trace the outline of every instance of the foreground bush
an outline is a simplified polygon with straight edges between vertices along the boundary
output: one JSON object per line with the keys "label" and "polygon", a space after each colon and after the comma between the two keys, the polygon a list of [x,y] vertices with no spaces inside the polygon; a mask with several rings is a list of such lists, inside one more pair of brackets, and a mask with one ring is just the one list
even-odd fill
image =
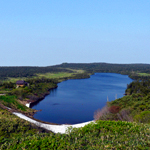
{"label": "foreground bush", "polygon": [[144,111],[142,112],[138,115],[137,115],[134,117],[137,122],[139,122],[150,123],[150,111]]}
{"label": "foreground bush", "polygon": [[[35,125],[28,122],[24,120],[19,118],[6,110],[4,110],[0,108],[0,135],[1,139],[8,137],[6,138],[12,138],[16,136],[18,137],[18,133],[20,135],[24,135],[26,133],[31,133],[29,134],[33,133],[33,134],[41,132],[47,132],[43,129],[39,128]],[[2,144],[1,142],[3,141],[1,141],[0,144]]]}
{"label": "foreground bush", "polygon": [[64,150],[77,149],[90,149],[88,150],[94,149],[92,150],[99,149],[117,149],[133,149],[131,150],[143,149],[148,150],[150,147],[150,126],[141,124],[133,123],[118,121],[97,121],[95,125],[94,123],[89,124],[82,128],[74,129],[69,129],[67,133],[69,134],[65,134],[42,133],[31,135],[33,134],[25,133],[23,137],[19,135],[12,138],[0,138],[1,145],[0,148],[1,150],[8,149],[29,149],[27,150],[36,149],[42,149],[47,150],[52,149],[56,150],[57,149],[61,150],[66,149]]}
{"label": "foreground bush", "polygon": [[110,113],[107,106],[106,106],[101,109],[96,110],[94,113],[94,120],[99,120],[99,119],[103,120],[107,120],[108,118],[107,117]]}

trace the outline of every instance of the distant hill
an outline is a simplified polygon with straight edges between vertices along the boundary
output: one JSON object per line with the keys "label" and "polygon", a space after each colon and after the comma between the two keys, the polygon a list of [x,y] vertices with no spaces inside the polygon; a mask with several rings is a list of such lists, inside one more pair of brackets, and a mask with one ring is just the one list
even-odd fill
{"label": "distant hill", "polygon": [[85,71],[88,73],[92,74],[96,72],[106,72],[117,73],[126,74],[130,75],[130,77],[134,78],[136,77],[138,72],[141,73],[150,73],[150,64],[119,64],[101,63],[63,63],[59,65],[58,65],[43,67],[35,67],[29,66],[21,67],[16,66],[12,67],[0,67],[0,78],[3,79],[9,77],[30,77],[34,76],[38,73],[42,73],[53,72],[57,73],[58,72],[74,72],[70,69],[80,69]]}

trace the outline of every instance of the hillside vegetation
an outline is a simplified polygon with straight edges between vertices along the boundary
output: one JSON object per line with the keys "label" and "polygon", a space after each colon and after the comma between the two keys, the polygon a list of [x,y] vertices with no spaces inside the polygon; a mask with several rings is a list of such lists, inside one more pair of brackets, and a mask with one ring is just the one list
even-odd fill
{"label": "hillside vegetation", "polygon": [[23,120],[18,118],[10,113],[4,110],[0,109],[0,149],[3,150],[9,149],[13,150],[20,149],[46,149],[44,150],[55,149],[53,150],[60,149],[60,150],[65,149],[69,150],[72,149],[87,149],[91,150],[100,149],[134,149],[132,150],[143,149],[148,150],[150,147],[150,126],[146,124],[142,124],[126,122],[122,121],[97,121],[94,125],[94,123],[89,124],[81,128],[68,129],[67,134],[55,134],[50,132],[46,133],[47,131],[39,128]]}
{"label": "hillside vegetation", "polygon": [[134,122],[145,123],[149,123],[150,125],[150,80],[145,80],[141,81],[137,80],[139,81],[134,81],[127,86],[126,93],[127,95],[123,97],[107,103],[107,106],[106,106],[102,109],[95,112],[94,118],[97,120],[101,119],[102,120],[118,120]]}

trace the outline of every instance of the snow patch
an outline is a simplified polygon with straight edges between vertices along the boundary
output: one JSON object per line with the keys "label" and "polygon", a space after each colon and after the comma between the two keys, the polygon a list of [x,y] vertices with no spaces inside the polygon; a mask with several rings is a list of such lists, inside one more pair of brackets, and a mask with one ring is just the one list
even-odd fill
{"label": "snow patch", "polygon": [[28,103],[27,102],[26,107],[30,108],[30,103]]}
{"label": "snow patch", "polygon": [[68,128],[69,127],[76,128],[83,127],[88,124],[92,122],[93,122],[95,121],[91,121],[77,124],[71,125],[64,125],[66,124],[58,125],[52,125],[39,122],[32,119],[20,113],[14,112],[13,113],[13,114],[21,118],[34,124],[38,126],[46,129],[51,131],[55,133],[59,133],[63,134],[66,133],[66,132]]}

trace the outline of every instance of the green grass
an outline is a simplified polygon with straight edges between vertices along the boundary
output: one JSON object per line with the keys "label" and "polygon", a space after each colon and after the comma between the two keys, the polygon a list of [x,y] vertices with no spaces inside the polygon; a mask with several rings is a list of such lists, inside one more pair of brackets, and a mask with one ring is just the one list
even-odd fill
{"label": "green grass", "polygon": [[80,70],[68,69],[69,70],[73,71],[73,73],[65,72],[51,73],[37,74],[35,74],[39,77],[51,78],[55,79],[58,78],[62,78],[71,77],[73,75],[82,73],[86,72],[84,70]]}
{"label": "green grass", "polygon": [[[78,70],[67,68],[69,70],[73,71],[73,73],[65,72],[52,73],[48,72],[50,73],[39,73],[32,77],[31,76],[31,80],[33,78],[42,78],[43,77],[53,79],[62,78],[71,77],[73,75],[77,74],[81,74],[85,72],[84,70]],[[6,78],[8,79],[1,81],[4,82],[10,82],[14,83],[19,80],[25,80],[29,78],[24,77],[20,78],[20,77],[15,78],[11,77]]]}
{"label": "green grass", "polygon": [[[49,73],[41,74],[37,74],[38,77],[53,78],[60,78],[69,77],[74,73],[61,72],[59,73]],[[35,76],[35,78],[36,78],[36,77]]]}
{"label": "green grass", "polygon": [[77,70],[78,69],[73,69],[67,68],[69,70],[73,71],[75,73],[84,73],[86,71],[84,70],[79,69]]}
{"label": "green grass", "polygon": [[17,109],[22,111],[26,111],[27,109],[27,107],[21,104],[17,101],[15,96],[0,96],[0,102],[6,106],[12,108]]}
{"label": "green grass", "polygon": [[14,83],[19,80],[26,80],[28,78],[22,77],[23,78],[17,77],[18,78],[9,77],[5,80],[2,81],[5,82],[10,82]]}
{"label": "green grass", "polygon": [[138,75],[143,76],[150,76],[150,74],[148,73],[138,73]]}

